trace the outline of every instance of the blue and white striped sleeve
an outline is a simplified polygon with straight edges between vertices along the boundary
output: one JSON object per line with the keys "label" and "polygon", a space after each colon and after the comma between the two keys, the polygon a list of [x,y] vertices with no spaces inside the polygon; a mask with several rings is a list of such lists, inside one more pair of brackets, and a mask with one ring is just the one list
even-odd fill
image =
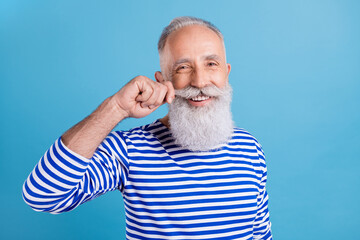
{"label": "blue and white striped sleeve", "polygon": [[126,182],[129,167],[126,143],[120,132],[112,132],[101,144],[96,151],[90,160],[78,154],[67,148],[59,137],[44,155],[27,178],[23,186],[23,200],[36,211],[42,211],[54,213],[59,213],[69,211],[83,203],[107,192],[117,189],[122,191]]}
{"label": "blue and white striped sleeve", "polygon": [[268,240],[272,240],[271,223],[269,218],[268,201],[268,196],[266,188],[267,176],[267,170],[264,153],[260,144],[255,140],[255,143],[257,150],[260,162],[262,173],[261,179],[259,187],[259,194],[257,200],[257,214],[254,225],[254,239]]}

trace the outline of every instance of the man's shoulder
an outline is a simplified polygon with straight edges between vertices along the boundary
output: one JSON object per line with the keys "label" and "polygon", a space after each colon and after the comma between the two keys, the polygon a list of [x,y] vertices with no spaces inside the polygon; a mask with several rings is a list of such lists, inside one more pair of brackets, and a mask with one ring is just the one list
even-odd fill
{"label": "man's shoulder", "polygon": [[238,127],[234,127],[234,132],[233,134],[238,136],[242,136],[246,137],[255,138],[250,132],[243,128]]}
{"label": "man's shoulder", "polygon": [[253,141],[257,144],[259,144],[257,138],[255,138],[253,134],[252,134],[248,131],[243,128],[238,127],[234,127],[233,135],[233,139],[237,139],[242,140],[240,139]]}
{"label": "man's shoulder", "polygon": [[256,148],[257,153],[260,154],[262,159],[266,159],[264,157],[264,152],[262,146],[259,142],[251,133],[246,130],[242,128],[235,127],[234,129],[232,141],[234,141],[234,143],[232,144],[239,145],[246,145],[254,147],[255,150]]}
{"label": "man's shoulder", "polygon": [[158,120],[148,124],[132,128],[128,130],[119,130],[114,132],[117,133],[119,135],[130,138],[133,137],[147,136],[155,134],[157,134],[160,132],[165,131],[168,129]]}

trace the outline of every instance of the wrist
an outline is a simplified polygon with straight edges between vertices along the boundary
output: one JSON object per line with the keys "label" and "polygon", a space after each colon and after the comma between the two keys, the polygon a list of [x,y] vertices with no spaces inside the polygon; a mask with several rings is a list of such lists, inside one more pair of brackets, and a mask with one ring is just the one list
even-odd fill
{"label": "wrist", "polygon": [[119,121],[119,122],[124,119],[129,117],[129,113],[120,106],[114,97],[115,96],[112,96],[107,99],[108,103],[109,104],[111,108],[113,113],[115,114]]}

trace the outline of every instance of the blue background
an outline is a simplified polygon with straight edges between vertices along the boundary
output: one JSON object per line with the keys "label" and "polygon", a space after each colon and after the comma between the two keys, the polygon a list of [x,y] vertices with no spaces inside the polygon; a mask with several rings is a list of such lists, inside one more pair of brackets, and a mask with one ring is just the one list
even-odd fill
{"label": "blue background", "polygon": [[[23,201],[21,196],[22,184],[39,159],[56,138],[95,109],[103,100],[115,92],[136,75],[145,75],[152,78],[159,65],[156,44],[161,31],[173,17],[187,15],[201,17],[211,21],[221,29],[225,37],[228,60],[232,65],[230,81],[234,89],[233,111],[235,123],[253,133],[262,144],[267,157],[268,169],[268,190],[270,197],[270,210],[274,240],[331,239],[359,239],[360,168],[360,110],[360,1],[338,0],[267,1],[263,0],[243,1],[39,1],[9,0],[0,2],[0,133],[0,178],[1,190],[0,239],[123,239],[125,228],[124,212],[121,195],[118,191],[107,194],[68,213],[57,215],[34,212]],[[127,119],[116,128],[124,129],[148,123],[166,114],[167,108],[163,107],[144,119]]]}

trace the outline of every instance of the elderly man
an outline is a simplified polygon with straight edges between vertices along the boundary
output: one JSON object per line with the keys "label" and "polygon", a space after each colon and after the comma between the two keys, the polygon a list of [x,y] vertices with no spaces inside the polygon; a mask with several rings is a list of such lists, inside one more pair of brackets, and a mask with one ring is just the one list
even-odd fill
{"label": "elderly man", "polygon": [[[230,108],[231,96],[231,88],[228,82],[228,77],[231,67],[227,62],[222,34],[214,25],[201,19],[190,17],[181,17],[173,20],[163,31],[158,44],[161,72],[155,72],[155,81],[143,76],[135,77],[120,90],[101,104],[92,114],[70,129],[54,143],[41,159],[24,184],[23,189],[23,198],[34,210],[55,213],[69,211],[83,203],[109,191],[117,189],[121,191],[124,200],[126,215],[126,239],[272,239],[269,217],[266,185],[267,173],[264,155],[260,145],[253,136],[244,130],[233,126]],[[167,116],[150,124],[127,131],[111,131],[122,120],[129,117],[140,118],[146,116],[166,102],[169,104],[169,112]]]}

